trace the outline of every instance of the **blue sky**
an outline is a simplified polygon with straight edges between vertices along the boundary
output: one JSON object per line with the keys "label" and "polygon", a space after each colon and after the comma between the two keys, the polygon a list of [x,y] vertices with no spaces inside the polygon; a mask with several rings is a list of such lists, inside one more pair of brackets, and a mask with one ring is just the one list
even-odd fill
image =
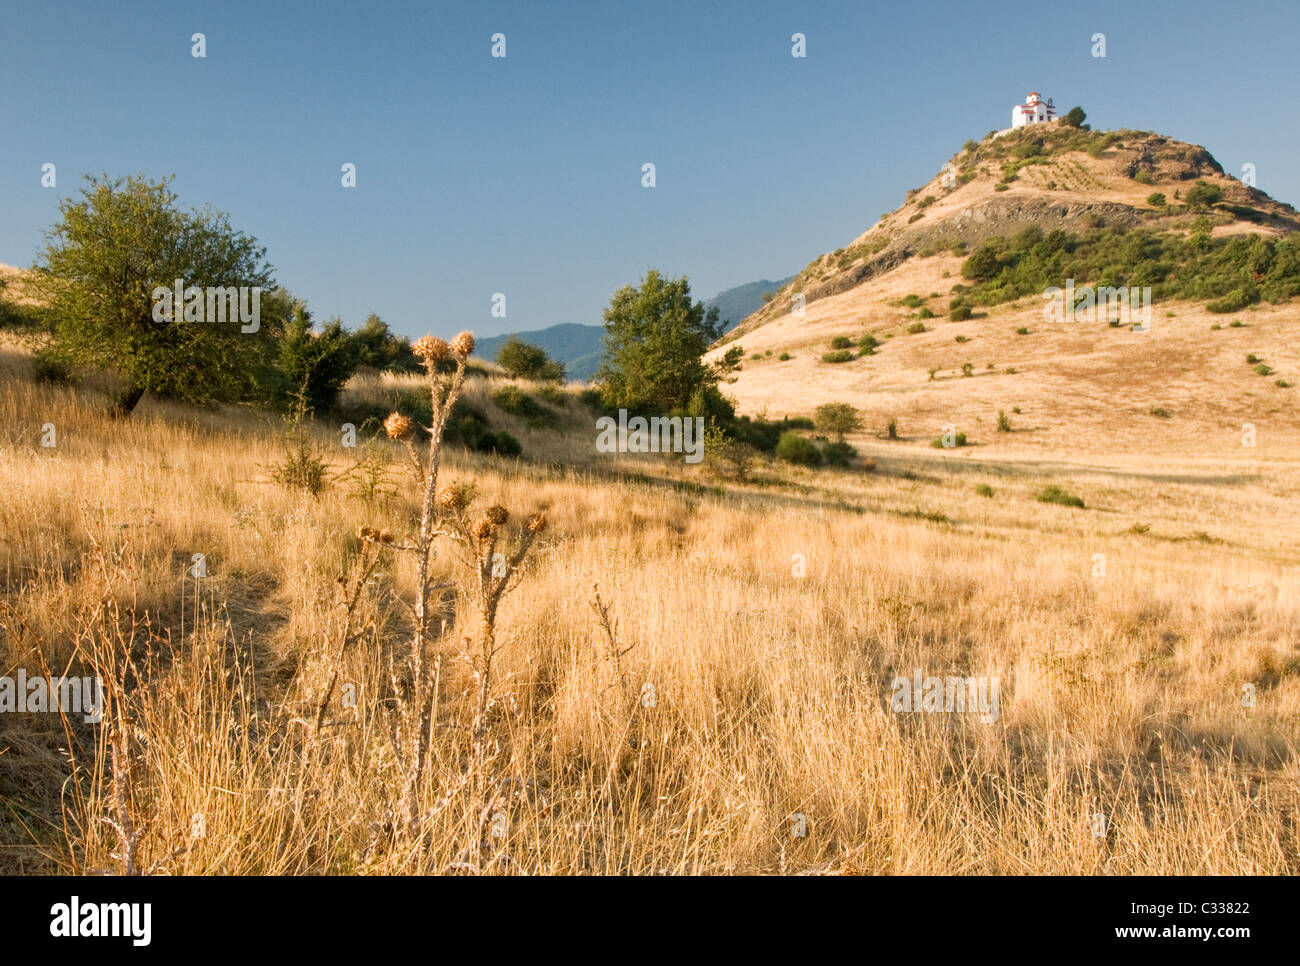
{"label": "blue sky", "polygon": [[[697,298],[752,280],[785,276],[856,236],[934,174],[965,140],[1008,125],[1011,106],[1035,88],[1063,109],[1082,104],[1096,128],[1146,128],[1206,146],[1233,175],[1252,162],[1261,188],[1282,201],[1300,202],[1297,45],[1300,40],[1300,4],[1207,2],[1058,4],[939,2],[384,3],[378,2],[64,3],[8,2],[0,21],[0,262],[29,266],[63,196],[75,193],[85,172],[172,174],[183,204],[213,204],[265,245],[279,281],[307,299],[318,318],[338,314],[352,327],[373,309],[406,335],[470,328],[485,335],[568,322],[597,323],[611,292],[652,268],[689,276]],[[57,188],[41,188],[41,164],[57,164]],[[357,188],[340,186],[342,163],[357,164]],[[491,318],[491,296],[507,295],[507,318]],[[807,35],[807,58],[790,56],[794,32]],[[190,56],[194,32],[206,34],[207,58]],[[506,34],[506,59],[489,56],[495,32]],[[641,187],[641,165],[656,164],[657,187]],[[1106,58],[1091,56],[1092,34],[1106,34]]]}

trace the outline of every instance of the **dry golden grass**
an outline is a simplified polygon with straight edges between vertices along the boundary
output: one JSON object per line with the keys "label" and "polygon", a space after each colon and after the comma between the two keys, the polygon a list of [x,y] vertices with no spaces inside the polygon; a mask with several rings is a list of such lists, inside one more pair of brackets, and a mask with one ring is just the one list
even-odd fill
{"label": "dry golden grass", "polygon": [[[1171,429],[1143,455],[1114,414],[1109,432],[1082,409],[1049,408],[1050,384],[1015,423],[1058,435],[1037,446],[1027,430],[1004,442],[967,419],[992,420],[991,399],[970,395],[1009,377],[955,379],[923,407],[955,411],[981,445],[959,454],[929,449],[929,409],[909,420],[903,406],[931,388],[903,367],[872,389],[874,420],[895,409],[911,442],[857,439],[877,461],[877,473],[762,470],[768,486],[714,488],[706,476],[663,458],[625,459],[641,478],[620,478],[590,456],[592,428],[575,424],[553,454],[586,450],[590,469],[552,468],[453,453],[440,478],[476,482],[482,505],[549,506],[549,523],[519,590],[502,604],[493,706],[490,822],[470,812],[466,790],[475,682],[462,656],[477,630],[467,608],[449,614],[419,842],[392,834],[399,781],[383,721],[389,657],[411,639],[406,615],[384,602],[414,583],[402,559],[385,562],[356,609],[375,628],[346,657],[341,677],[356,705],[336,699],[321,733],[312,726],[342,621],[335,581],[355,560],[360,525],[409,535],[418,512],[415,486],[398,475],[396,497],[367,504],[338,483],[316,500],[271,484],[267,469],[280,455],[274,422],[237,409],[210,414],[146,401],[129,422],[108,421],[93,393],[31,383],[25,353],[10,346],[0,361],[0,675],[18,667],[135,664],[118,704],[133,766],[130,787],[113,789],[114,760],[92,727],[46,715],[0,715],[0,860],[5,871],[120,870],[119,839],[100,818],[128,813],[137,832],[138,868],[163,873],[699,873],[754,872],[1175,874],[1300,872],[1294,814],[1300,799],[1300,585],[1295,448],[1266,441],[1249,453]],[[934,675],[999,675],[1000,716],[987,725],[971,714],[891,714],[890,681],[917,668]],[[1035,502],[1033,495],[1049,482],[1084,496],[1086,511]],[[591,606],[596,583],[614,621],[612,646]],[[333,427],[319,427],[336,469],[347,462]],[[191,554],[206,554],[210,577],[189,578]],[[1087,444],[1059,446],[1072,424],[1086,427]],[[58,446],[39,446],[43,423],[56,424]],[[1106,835],[1091,834],[1094,814],[1108,816]],[[1255,707],[1242,706],[1243,684],[1256,686]],[[873,362],[914,350],[891,344]],[[464,579],[443,554],[441,576]],[[486,826],[487,847],[465,858]]]}

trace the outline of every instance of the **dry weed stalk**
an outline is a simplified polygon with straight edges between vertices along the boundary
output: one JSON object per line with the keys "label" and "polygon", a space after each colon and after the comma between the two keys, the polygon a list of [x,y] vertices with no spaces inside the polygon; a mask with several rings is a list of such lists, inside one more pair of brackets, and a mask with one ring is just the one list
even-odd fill
{"label": "dry weed stalk", "polygon": [[[411,347],[424,368],[431,401],[431,425],[419,427],[429,436],[428,454],[422,458],[412,437],[417,424],[407,416],[394,411],[385,419],[384,428],[389,438],[402,441],[407,449],[409,470],[422,491],[419,529],[413,544],[397,544],[387,533],[364,528],[358,533],[364,543],[377,544],[414,554],[416,561],[416,589],[414,606],[407,605],[414,624],[412,646],[400,675],[394,667],[391,676],[398,705],[389,721],[393,748],[405,782],[398,810],[404,815],[408,834],[417,834],[421,819],[420,794],[427,766],[441,668],[436,655],[431,662],[429,652],[431,621],[441,602],[441,591],[451,585],[435,583],[431,577],[437,516],[435,501],[444,433],[465,378],[468,357],[474,347],[474,336],[464,331],[449,342],[426,334]],[[444,373],[441,364],[450,359],[452,370]],[[358,578],[357,593],[365,579]]]}
{"label": "dry weed stalk", "polygon": [[622,666],[622,658],[634,648],[634,644],[620,649],[616,639],[618,624],[617,619],[611,617],[609,607],[600,597],[599,584],[594,584],[593,589],[593,599],[590,605],[595,613],[606,641],[605,659],[612,679],[604,690],[617,686],[625,702],[631,699],[628,692],[626,674]]}
{"label": "dry weed stalk", "polygon": [[386,532],[364,527],[356,533],[362,542],[359,556],[350,576],[339,576],[338,582],[342,590],[341,606],[344,612],[344,619],[330,673],[329,681],[319,702],[316,718],[316,735],[324,726],[325,715],[337,684],[345,655],[354,644],[375,628],[373,620],[368,622],[359,630],[353,630],[356,619],[357,608],[363,591],[379,563],[380,555],[377,545],[392,545],[392,536]]}
{"label": "dry weed stalk", "polygon": [[516,584],[520,567],[538,535],[545,530],[547,522],[543,512],[535,512],[520,529],[514,550],[508,553],[497,551],[510,514],[503,506],[493,505],[471,523],[467,516],[468,488],[452,484],[439,492],[438,501],[452,529],[450,533],[472,578],[473,599],[478,607],[482,638],[477,659],[472,662],[476,679],[476,709],[473,727],[473,749],[470,774],[476,800],[481,796],[488,729],[493,660],[497,652],[496,621],[499,604],[506,591]]}

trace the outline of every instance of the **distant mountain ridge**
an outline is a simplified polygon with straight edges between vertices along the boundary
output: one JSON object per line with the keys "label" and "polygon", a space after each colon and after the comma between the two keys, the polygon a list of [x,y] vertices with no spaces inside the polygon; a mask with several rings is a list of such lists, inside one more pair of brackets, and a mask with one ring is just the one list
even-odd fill
{"label": "distant mountain ridge", "polygon": [[768,294],[773,295],[794,279],[794,275],[775,281],[763,279],[731,288],[715,296],[705,303],[706,309],[717,307],[725,331],[729,331],[766,304],[763,295]]}
{"label": "distant mountain ridge", "polygon": [[[525,342],[545,350],[550,357],[564,364],[569,379],[583,381],[593,378],[600,367],[604,353],[604,326],[573,323],[563,323],[536,330],[529,330],[478,339],[475,353],[485,359],[494,360],[500,349],[512,335]],[[727,332],[764,305],[764,293],[774,292],[792,281],[792,276],[776,281],[762,279],[725,290],[704,303],[707,309],[716,307]]]}

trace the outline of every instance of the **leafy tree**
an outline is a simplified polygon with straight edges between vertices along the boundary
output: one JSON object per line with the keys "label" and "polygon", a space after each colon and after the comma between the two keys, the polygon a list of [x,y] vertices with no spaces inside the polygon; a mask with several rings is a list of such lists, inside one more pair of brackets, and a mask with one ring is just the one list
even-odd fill
{"label": "leafy tree", "polygon": [[307,408],[321,413],[333,406],[342,387],[353,374],[357,365],[356,346],[339,319],[334,318],[318,331],[314,328],[308,308],[299,300],[294,306],[292,317],[285,327],[280,349],[280,366],[290,384],[299,387]]}
{"label": "leafy tree", "polygon": [[128,416],[146,392],[201,403],[238,398],[254,391],[256,378],[273,346],[272,324],[252,332],[242,332],[240,320],[186,322],[178,306],[165,321],[155,321],[155,287],[171,289],[179,277],[185,286],[271,288],[272,271],[255,239],[231,228],[227,215],[209,209],[182,211],[167,179],[153,182],[142,176],[111,179],[106,175],[88,178],[79,198],[60,202],[61,220],[46,233],[45,245],[33,270],[33,286],[53,319],[52,355],[62,363],[115,370],[125,384],[113,407],[116,414]]}
{"label": "leafy tree", "polygon": [[825,435],[834,436],[837,442],[842,442],[847,434],[855,432],[861,428],[862,420],[857,410],[848,403],[832,403],[818,405],[814,417],[814,424],[817,431]]}
{"label": "leafy tree", "polygon": [[372,311],[362,325],[351,336],[356,354],[357,366],[365,366],[381,370],[416,371],[417,363],[412,353],[409,339],[392,333],[387,323]]}
{"label": "leafy tree", "polygon": [[565,374],[562,364],[550,358],[544,349],[525,342],[512,335],[497,353],[496,361],[511,377],[531,379],[541,381],[563,381]]}
{"label": "leafy tree", "polygon": [[1002,268],[997,247],[990,242],[986,242],[968,257],[962,267],[962,276],[975,281],[983,281],[993,278]]}
{"label": "leafy tree", "polygon": [[702,302],[692,302],[688,278],[667,278],[651,268],[639,287],[625,286],[617,291],[605,311],[605,360],[597,376],[607,404],[635,411],[669,413],[686,411],[694,399],[698,405],[716,404],[721,397],[715,388],[744,353],[738,346],[717,366],[708,366],[702,358],[712,342],[722,335],[717,308],[706,310]]}
{"label": "leafy tree", "polygon": [[1188,205],[1198,209],[1207,208],[1220,201],[1222,197],[1222,188],[1199,179],[1194,186],[1188,191],[1185,199]]}
{"label": "leafy tree", "polygon": [[1077,128],[1082,128],[1086,119],[1086,112],[1079,106],[1074,106],[1062,119],[1066,125]]}

